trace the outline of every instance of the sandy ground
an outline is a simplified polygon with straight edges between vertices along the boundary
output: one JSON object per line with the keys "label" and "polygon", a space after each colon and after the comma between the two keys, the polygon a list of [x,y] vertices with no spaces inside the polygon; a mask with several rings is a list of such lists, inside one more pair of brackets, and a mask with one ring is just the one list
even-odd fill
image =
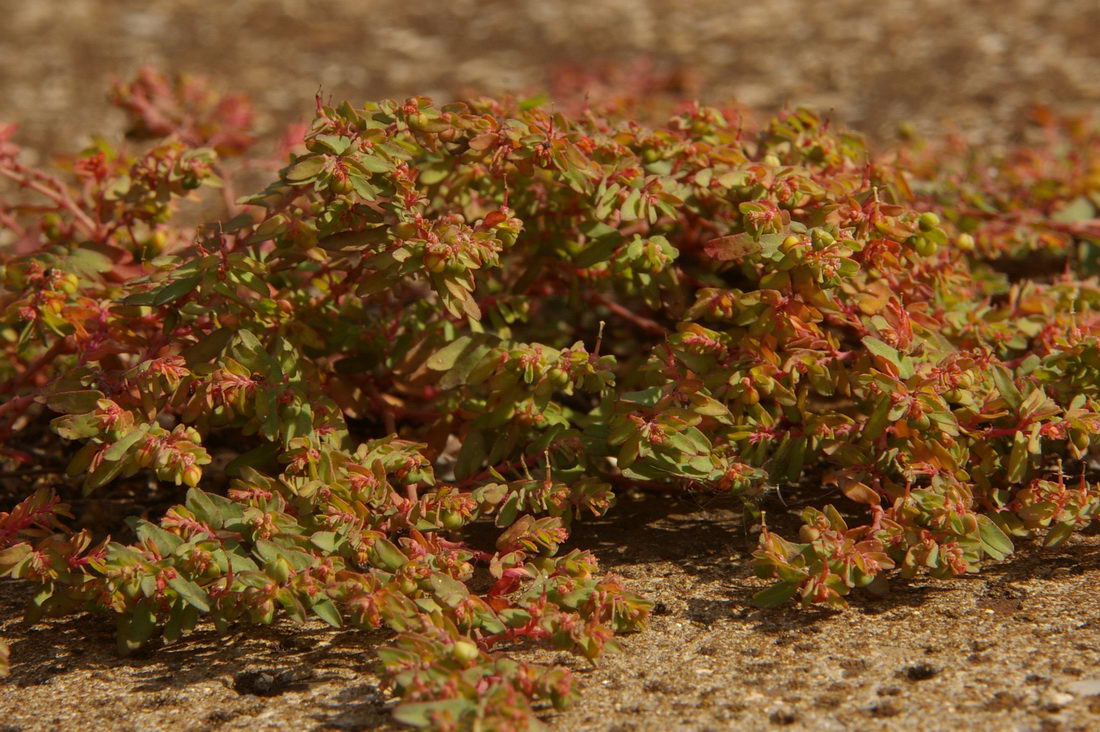
{"label": "sandy ground", "polygon": [[[1100,1],[1015,0],[835,2],[679,0],[499,0],[399,3],[350,0],[304,1],[0,0],[0,118],[22,121],[21,141],[48,155],[81,146],[93,130],[118,137],[123,119],[104,102],[109,79],[145,65],[213,75],[224,88],[246,90],[256,99],[261,134],[307,115],[316,90],[351,100],[417,94],[446,98],[463,89],[536,91],[548,86],[554,67],[594,68],[648,57],[663,70],[683,69],[685,85],[707,101],[739,100],[763,110],[805,102],[831,111],[835,119],[886,140],[904,120],[927,132],[952,127],[982,139],[1006,140],[1021,130],[1029,104],[1044,102],[1068,113],[1100,109]],[[970,579],[903,583],[886,600],[860,601],[844,614],[786,608],[761,614],[746,603],[759,584],[744,565],[750,549],[733,504],[720,499],[627,498],[606,519],[581,526],[573,543],[595,549],[606,566],[659,603],[650,631],[623,640],[624,652],[603,658],[596,668],[565,656],[583,692],[577,707],[545,719],[561,730],[767,729],[1100,729],[1100,604],[1100,539],[1090,535],[1060,550],[1029,554]],[[287,625],[221,637],[206,631],[140,658],[118,659],[108,620],[76,617],[27,627],[18,621],[25,587],[0,583],[0,635],[13,641],[14,674],[0,684],[0,730],[75,729],[365,729],[388,725],[386,700],[370,670],[376,636]],[[530,651],[528,657],[554,661],[558,655]]]}
{"label": "sandy ground", "polygon": [[930,132],[948,123],[981,137],[1001,138],[1018,129],[1028,104],[1046,103],[1070,112],[1094,108],[1100,99],[1100,3],[1096,0],[830,0],[761,0],[752,3],[723,0],[451,0],[447,2],[385,2],[381,0],[110,0],[0,0],[0,118],[24,123],[23,140],[42,150],[61,152],[92,131],[118,134],[122,118],[105,104],[104,91],[113,75],[126,77],[142,64],[214,76],[224,87],[250,92],[263,112],[261,127],[268,130],[308,114],[315,91],[351,100],[420,94],[447,99],[459,88],[489,91],[545,88],[552,69],[567,66],[589,68],[647,57],[665,70],[684,69],[697,96],[713,101],[736,100],[767,111],[788,104],[812,104],[859,130],[888,137],[902,120]]}
{"label": "sandy ground", "polygon": [[[1069,730],[1100,729],[1100,609],[1095,600],[1100,570],[1100,537],[1082,537],[1066,548],[1030,554],[965,580],[900,582],[885,600],[858,600],[845,612],[752,609],[746,599],[763,584],[745,571],[749,548],[734,505],[724,499],[669,501],[664,497],[625,498],[608,517],[578,530],[572,544],[594,549],[605,563],[658,603],[650,631],[623,639],[623,652],[606,655],[596,666],[564,654],[525,650],[522,659],[564,662],[574,670],[582,695],[579,703],[565,712],[544,717],[553,728],[565,730],[769,729],[816,730]],[[137,658],[117,658],[110,621],[96,617],[70,618],[27,627],[17,620],[22,587],[10,582],[0,586],[0,634],[13,641],[14,673],[0,688],[0,730],[91,729],[143,730],[290,729],[365,729],[389,726],[386,699],[371,671],[372,647],[385,636],[285,624],[222,636],[206,630]]]}

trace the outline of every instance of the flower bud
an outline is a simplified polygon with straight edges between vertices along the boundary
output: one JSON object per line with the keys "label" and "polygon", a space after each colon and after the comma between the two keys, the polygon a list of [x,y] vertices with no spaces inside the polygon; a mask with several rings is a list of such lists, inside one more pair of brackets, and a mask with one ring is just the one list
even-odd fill
{"label": "flower bud", "polygon": [[465,663],[469,663],[479,657],[480,653],[477,647],[473,642],[466,640],[458,640],[453,646],[451,650],[454,657],[461,662]]}
{"label": "flower bud", "polygon": [[182,471],[182,482],[191,487],[195,487],[200,481],[202,477],[202,469],[197,465],[189,465]]}
{"label": "flower bud", "polygon": [[817,529],[808,525],[803,525],[799,531],[799,536],[802,541],[806,543],[810,543],[820,538],[820,531]]}
{"label": "flower bud", "polygon": [[934,242],[922,236],[914,238],[914,246],[918,254],[926,257],[933,256],[938,250],[938,245]]}
{"label": "flower bud", "polygon": [[918,227],[923,232],[929,232],[936,228],[940,223],[940,218],[934,213],[930,212],[926,212],[921,214],[918,220]]}
{"label": "flower bud", "polygon": [[268,568],[268,574],[281,585],[285,585],[293,574],[293,569],[287,559],[280,555],[273,564]]}

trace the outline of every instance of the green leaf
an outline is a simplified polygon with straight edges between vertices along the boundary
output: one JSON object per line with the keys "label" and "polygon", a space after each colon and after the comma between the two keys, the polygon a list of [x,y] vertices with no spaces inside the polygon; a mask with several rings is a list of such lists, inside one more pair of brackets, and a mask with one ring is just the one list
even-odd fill
{"label": "green leaf", "polygon": [[623,401],[644,406],[654,406],[664,394],[662,387],[654,386],[643,390],[623,393],[619,396]]}
{"label": "green leaf", "polygon": [[84,495],[88,495],[95,489],[107,484],[120,474],[125,464],[120,462],[102,461],[99,466],[90,473],[86,475],[83,487],[83,491]]}
{"label": "green leaf", "polygon": [[548,94],[543,93],[521,100],[518,106],[521,111],[528,111],[545,105],[549,100]]}
{"label": "green leaf", "polygon": [[708,241],[704,246],[703,252],[712,259],[723,262],[732,261],[737,262],[760,253],[762,249],[761,245],[747,233],[742,232],[736,234],[714,238]]}
{"label": "green leaf", "polygon": [[428,359],[426,364],[428,368],[438,371],[445,371],[450,369],[454,366],[458,359],[467,349],[472,347],[474,342],[473,336],[469,335],[464,335],[459,337],[435,353]]}
{"label": "green leaf", "polygon": [[318,155],[300,159],[288,169],[285,176],[288,181],[297,182],[305,182],[315,178],[325,169],[325,157]]}
{"label": "green leaf", "polygon": [[311,610],[320,618],[333,627],[342,627],[342,618],[337,608],[333,602],[327,597],[313,603]]}
{"label": "green leaf", "polygon": [[396,546],[385,538],[377,538],[372,546],[373,561],[389,571],[395,571],[405,565],[408,561],[407,556]]}
{"label": "green leaf", "polygon": [[208,603],[206,593],[195,583],[178,575],[168,581],[168,585],[172,589],[182,598],[198,610],[202,612],[210,612],[210,607]]}
{"label": "green leaf", "polygon": [[999,392],[1009,406],[1014,410],[1018,410],[1023,401],[1022,394],[1016,386],[1013,379],[1011,372],[1003,366],[997,366],[993,368],[992,374]]}
{"label": "green leaf", "polygon": [[248,330],[242,330],[237,333],[242,345],[246,348],[258,354],[262,353],[266,355],[266,349],[262,343],[255,334]]}
{"label": "green leaf", "polygon": [[161,555],[166,557],[172,555],[178,547],[185,543],[182,538],[148,521],[135,517],[129,517],[126,522],[134,532],[140,541],[145,542],[151,541]]}
{"label": "green leaf", "polygon": [[127,655],[139,649],[151,636],[156,626],[156,618],[151,608],[148,600],[142,600],[125,612],[117,615],[117,637],[120,653]]}
{"label": "green leaf", "polygon": [[70,251],[65,263],[68,270],[79,275],[87,276],[110,271],[114,266],[112,260],[106,255],[83,246],[75,248]]}
{"label": "green leaf", "polygon": [[186,493],[185,506],[194,513],[197,519],[215,528],[221,528],[233,519],[238,519],[244,514],[242,505],[219,495],[208,493],[197,488],[192,488]]}
{"label": "green leaf", "polygon": [[96,415],[91,413],[73,415],[59,416],[51,421],[51,429],[58,435],[64,439],[69,440],[86,439],[100,434],[100,426]]}
{"label": "green leaf", "polygon": [[96,409],[98,400],[104,399],[104,394],[97,390],[80,390],[76,391],[60,392],[47,396],[46,401],[48,407],[54,411],[67,414],[83,414]]}
{"label": "green leaf", "polygon": [[484,435],[481,430],[471,430],[462,445],[458,454],[454,468],[455,478],[462,481],[474,474],[482,464],[486,456],[486,445]]}
{"label": "green leaf", "polygon": [[355,159],[357,164],[366,171],[372,173],[387,173],[393,170],[393,164],[387,160],[379,156],[368,156],[364,155]]}
{"label": "green leaf", "polygon": [[500,618],[508,627],[515,628],[521,628],[531,621],[531,613],[522,608],[512,608],[502,609],[498,614]]}
{"label": "green leaf", "polygon": [[307,404],[287,404],[280,411],[281,422],[285,445],[289,445],[290,441],[297,436],[310,435],[313,431],[313,419],[311,407]]}
{"label": "green leaf", "polygon": [[574,258],[573,264],[579,268],[587,268],[610,259],[617,248],[622,244],[623,238],[616,230],[611,233],[589,241],[585,247]]}
{"label": "green leaf", "polygon": [[799,437],[792,440],[786,463],[786,479],[789,484],[797,484],[801,475],[805,459],[806,452],[808,448],[808,440],[804,437]]}
{"label": "green leaf", "polygon": [[130,448],[145,436],[150,427],[148,424],[140,424],[108,448],[103,454],[103,459],[107,461],[117,461],[125,457]]}
{"label": "green leaf", "polygon": [[466,585],[442,573],[436,572],[429,577],[429,581],[437,597],[449,606],[454,607],[470,594]]}
{"label": "green leaf", "polygon": [[488,335],[478,335],[475,339],[476,343],[470,348],[464,349],[457,359],[452,367],[440,380],[438,386],[442,389],[449,389],[466,384],[466,380],[492,350],[493,346],[486,342]]}
{"label": "green leaf", "polygon": [[164,629],[164,637],[166,641],[173,642],[177,640],[186,632],[193,629],[198,619],[198,613],[195,608],[182,599],[177,599],[172,605],[170,615]]}
{"label": "green leaf", "polygon": [[1014,551],[1014,546],[1010,539],[992,519],[985,515],[978,515],[979,534],[982,548],[986,555],[995,560],[1003,560]]}
{"label": "green leaf", "polygon": [[336,552],[339,544],[342,543],[341,537],[333,531],[324,531],[312,534],[310,538],[310,542],[323,551],[332,554]]}
{"label": "green leaf", "polygon": [[1092,219],[1096,214],[1096,209],[1088,198],[1084,196],[1079,196],[1068,203],[1051,217],[1052,220],[1060,222],[1069,222],[1084,221]]}
{"label": "green leaf", "polygon": [[1010,483],[1019,483],[1025,478],[1028,465],[1028,440],[1026,434],[1018,430],[1015,434],[1007,468],[1007,478]]}
{"label": "green leaf", "polygon": [[393,717],[400,722],[415,727],[428,727],[433,726],[436,715],[440,715],[445,719],[455,723],[476,711],[475,703],[463,697],[435,701],[400,704],[393,710]]}
{"label": "green leaf", "polygon": [[167,304],[188,294],[194,290],[202,280],[201,274],[177,280],[176,280],[157,290],[153,294],[151,300],[150,305],[155,306],[159,306]]}
{"label": "green leaf", "polygon": [[861,340],[871,353],[880,357],[893,364],[896,368],[900,377],[906,379],[912,376],[912,364],[910,360],[903,358],[897,350],[884,342],[872,336],[866,336]]}
{"label": "green leaf", "polygon": [[752,600],[753,604],[761,608],[769,608],[777,606],[787,602],[795,596],[799,586],[797,583],[784,582],[772,586],[753,595]]}
{"label": "green leaf", "polygon": [[240,477],[246,468],[258,468],[275,461],[280,449],[276,443],[265,442],[238,456],[225,466],[225,472],[230,477]]}
{"label": "green leaf", "polygon": [[1044,538],[1043,543],[1044,547],[1056,547],[1061,545],[1067,539],[1071,536],[1075,529],[1074,521],[1058,523],[1052,526]]}
{"label": "green leaf", "polygon": [[499,509],[495,521],[495,525],[500,528],[510,526],[517,518],[521,503],[521,494],[517,491],[512,491],[507,497]]}
{"label": "green leaf", "polygon": [[234,331],[227,328],[219,328],[207,336],[203,337],[200,341],[184,350],[182,354],[189,368],[193,368],[198,365],[208,363],[220,354],[232,339]]}
{"label": "green leaf", "polygon": [[880,399],[865,425],[862,434],[863,440],[873,441],[882,435],[889,420],[889,415],[892,406],[889,395],[884,395]]}
{"label": "green leaf", "polygon": [[330,135],[317,135],[314,140],[322,144],[334,155],[342,155],[351,145],[353,141],[349,137]]}
{"label": "green leaf", "polygon": [[21,542],[0,551],[0,576],[10,576],[13,578],[19,578],[19,573],[18,568],[34,551],[29,543],[25,542]]}

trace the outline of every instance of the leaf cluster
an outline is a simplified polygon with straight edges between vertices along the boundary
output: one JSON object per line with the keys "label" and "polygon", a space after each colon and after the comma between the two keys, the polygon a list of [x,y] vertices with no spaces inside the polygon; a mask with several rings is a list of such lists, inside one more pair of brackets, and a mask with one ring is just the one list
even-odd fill
{"label": "leaf cluster", "polygon": [[[278,616],[394,631],[379,660],[401,701],[395,715],[404,723],[445,728],[525,728],[540,704],[565,705],[572,695],[567,669],[519,663],[502,650],[535,641],[593,658],[645,622],[650,605],[567,543],[572,521],[605,513],[622,490],[723,491],[738,496],[763,529],[752,567],[775,584],[755,597],[765,607],[791,600],[842,606],[851,590],[882,592],[891,574],[956,576],[1008,556],[1020,540],[1063,541],[1100,512],[1100,482],[1086,471],[1100,441],[1100,289],[1094,276],[1100,236],[1100,133],[1088,126],[1048,124],[1055,143],[999,158],[917,142],[879,156],[806,109],[755,126],[734,112],[689,104],[662,125],[645,127],[620,107],[565,116],[543,100],[480,99],[438,107],[426,99],[317,107],[315,123],[262,190],[235,201],[212,223],[192,227],[177,213],[225,190],[250,141],[244,103],[146,73],[116,93],[149,143],[137,153],[96,143],[63,175],[25,167],[8,131],[0,142],[0,173],[43,199],[35,205],[1,204],[0,297],[0,435],[6,460],[26,460],[25,444],[40,433],[69,458],[67,473],[89,493],[140,475],[182,487],[182,501],[156,520],[132,519],[128,543],[66,528],[66,507],[50,488],[38,488],[0,519],[0,574],[39,582],[31,616],[90,610],[113,614],[124,653],[160,636],[173,642],[206,618],[225,630],[235,622],[271,623]],[[779,488],[809,496],[797,542],[769,529],[760,502]],[[228,489],[216,488],[212,455],[229,451]]]}

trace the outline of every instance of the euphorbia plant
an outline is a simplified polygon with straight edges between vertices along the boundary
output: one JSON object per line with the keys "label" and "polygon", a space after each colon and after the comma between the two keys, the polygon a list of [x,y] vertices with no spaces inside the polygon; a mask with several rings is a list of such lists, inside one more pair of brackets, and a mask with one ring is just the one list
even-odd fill
{"label": "euphorbia plant", "polygon": [[[763,527],[754,567],[779,582],[755,597],[764,606],[791,599],[842,606],[852,588],[884,589],[890,571],[955,576],[1013,552],[1012,537],[1062,541],[1100,511],[1100,483],[1084,472],[1100,431],[1100,286],[1085,277],[1099,237],[1100,137],[1074,127],[1052,144],[1001,160],[917,145],[872,158],[859,137],[837,133],[808,110],[784,114],[757,129],[734,113],[689,104],[663,126],[643,126],[618,107],[564,116],[540,100],[476,100],[439,107],[426,100],[317,107],[313,126],[266,189],[237,201],[214,223],[187,227],[176,215],[181,203],[225,182],[250,142],[247,107],[149,74],[118,92],[151,147],[130,153],[98,142],[61,176],[24,167],[8,132],[0,149],[0,174],[37,199],[0,208],[5,231],[0,424],[6,460],[34,460],[23,447],[45,421],[86,492],[141,474],[181,486],[183,501],[157,520],[132,519],[130,544],[67,530],[65,506],[44,486],[0,518],[0,572],[41,583],[31,615],[91,610],[114,614],[124,652],[161,635],[174,641],[201,621],[270,623],[278,613],[397,633],[380,655],[406,723],[449,727],[522,728],[534,722],[531,703],[561,705],[571,696],[568,671],[513,661],[506,650],[536,641],[595,658],[618,634],[641,628],[649,607],[581,550],[561,551],[572,521],[609,510],[616,490],[710,490],[741,495],[751,515],[769,490],[795,486],[826,504],[805,510],[797,543]],[[233,450],[228,491],[209,486],[212,448]],[[493,543],[464,530],[472,521],[496,528]],[[1058,264],[1020,278],[1037,254]]]}

